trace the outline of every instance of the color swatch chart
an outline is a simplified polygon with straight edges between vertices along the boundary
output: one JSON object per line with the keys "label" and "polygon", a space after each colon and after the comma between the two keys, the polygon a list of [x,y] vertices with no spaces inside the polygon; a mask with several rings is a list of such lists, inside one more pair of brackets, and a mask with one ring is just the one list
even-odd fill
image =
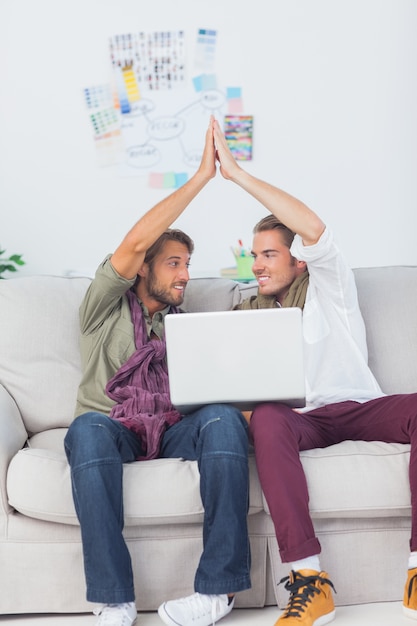
{"label": "color swatch chart", "polygon": [[111,92],[110,85],[106,84],[104,85],[99,85],[84,89],[84,95],[86,104],[89,109],[93,109],[101,107],[109,107],[113,105],[112,93]]}
{"label": "color swatch chart", "polygon": [[158,31],[149,33],[141,32],[116,35],[110,39],[110,56],[113,69],[116,74],[116,84],[119,95],[124,104],[123,113],[128,112],[126,102],[130,103],[139,99],[141,90],[156,91],[177,88],[183,86],[185,81],[185,35],[183,31]]}
{"label": "color swatch chart", "polygon": [[196,46],[195,61],[195,67],[203,72],[207,72],[214,71],[215,63],[215,57],[217,38],[217,30],[204,29],[202,28],[198,30]]}
{"label": "color swatch chart", "polygon": [[93,131],[97,156],[98,161],[100,165],[111,165],[119,162],[122,154],[123,144],[121,132],[120,117],[118,110],[114,107],[114,98],[109,85],[98,85],[84,89],[84,99],[89,113],[89,117]]}
{"label": "color swatch chart", "polygon": [[253,123],[253,116],[245,115],[236,116],[230,115],[226,115],[224,118],[224,131],[227,142],[231,151],[234,155],[236,160],[247,161],[252,159],[252,145]]}
{"label": "color swatch chart", "polygon": [[95,138],[105,135],[110,132],[116,131],[120,131],[120,121],[118,113],[114,106],[114,99],[109,85],[98,85],[84,89],[84,99],[89,112],[90,119],[93,127]]}

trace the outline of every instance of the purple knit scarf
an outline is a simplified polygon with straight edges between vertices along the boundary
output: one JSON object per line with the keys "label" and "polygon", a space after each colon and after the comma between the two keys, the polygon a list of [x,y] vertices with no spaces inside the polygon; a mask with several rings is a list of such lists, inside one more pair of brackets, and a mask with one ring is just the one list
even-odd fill
{"label": "purple knit scarf", "polygon": [[[110,417],[119,421],[136,434],[140,438],[144,454],[139,460],[148,460],[158,457],[162,438],[167,426],[176,423],[181,419],[181,415],[173,408],[170,398],[168,376],[166,361],[166,346],[164,340],[148,338],[145,321],[141,307],[134,293],[130,289],[126,294],[128,298],[134,327],[136,351],[132,355],[121,367],[106,385],[106,391],[109,397],[116,402],[111,411]],[[172,313],[179,313],[178,309],[173,308]]]}

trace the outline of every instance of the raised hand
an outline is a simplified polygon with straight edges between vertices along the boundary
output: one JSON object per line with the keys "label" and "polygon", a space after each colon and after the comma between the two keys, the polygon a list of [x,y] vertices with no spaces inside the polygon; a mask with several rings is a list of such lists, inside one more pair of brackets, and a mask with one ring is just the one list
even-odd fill
{"label": "raised hand", "polygon": [[223,177],[226,179],[235,181],[242,169],[237,163],[231,152],[224,135],[217,120],[214,118],[213,123],[214,139],[216,150],[216,158],[220,165],[220,171]]}

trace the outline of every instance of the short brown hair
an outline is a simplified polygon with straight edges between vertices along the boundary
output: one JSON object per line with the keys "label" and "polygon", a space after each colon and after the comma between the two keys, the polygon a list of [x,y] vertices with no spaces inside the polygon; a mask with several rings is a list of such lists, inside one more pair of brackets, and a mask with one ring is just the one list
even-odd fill
{"label": "short brown hair", "polygon": [[271,230],[280,230],[283,236],[284,242],[287,247],[290,248],[294,239],[295,233],[286,226],[281,222],[272,214],[263,218],[254,226],[253,230],[253,234],[260,232]]}
{"label": "short brown hair", "polygon": [[186,247],[191,257],[194,250],[194,242],[188,235],[181,230],[177,229],[166,229],[160,236],[148,249],[145,256],[144,262],[152,266],[156,256],[158,255],[167,241],[176,241],[186,246]]}

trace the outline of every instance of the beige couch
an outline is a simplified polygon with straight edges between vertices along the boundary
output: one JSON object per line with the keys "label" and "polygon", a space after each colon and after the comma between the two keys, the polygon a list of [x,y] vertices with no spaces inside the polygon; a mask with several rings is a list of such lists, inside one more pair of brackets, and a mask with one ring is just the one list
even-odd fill
{"label": "beige couch", "polygon": [[[80,534],[72,500],[69,471],[63,450],[63,437],[73,416],[75,395],[80,376],[78,344],[78,307],[90,279],[40,276],[0,280],[0,613],[88,612],[91,606],[86,602]],[[311,494],[311,511],[323,547],[322,564],[329,571],[337,591],[336,604],[346,604],[400,599],[403,593],[410,529],[410,499],[408,479],[409,446],[349,441],[329,448],[301,453]],[[136,463],[125,466],[125,535],[132,555],[139,610],[154,610],[164,600],[193,592],[193,576],[202,547],[201,532],[202,512],[196,463],[172,459]],[[417,391],[417,267],[388,267],[355,270],[361,306],[367,326],[371,367],[386,393]],[[249,523],[252,554],[252,589],[238,595],[238,607],[255,607],[286,602],[286,591],[276,583],[289,572],[280,562],[273,530],[251,455],[250,462],[251,481]],[[223,278],[190,280],[185,305],[189,311],[228,309],[257,288],[252,284],[240,284]]]}

